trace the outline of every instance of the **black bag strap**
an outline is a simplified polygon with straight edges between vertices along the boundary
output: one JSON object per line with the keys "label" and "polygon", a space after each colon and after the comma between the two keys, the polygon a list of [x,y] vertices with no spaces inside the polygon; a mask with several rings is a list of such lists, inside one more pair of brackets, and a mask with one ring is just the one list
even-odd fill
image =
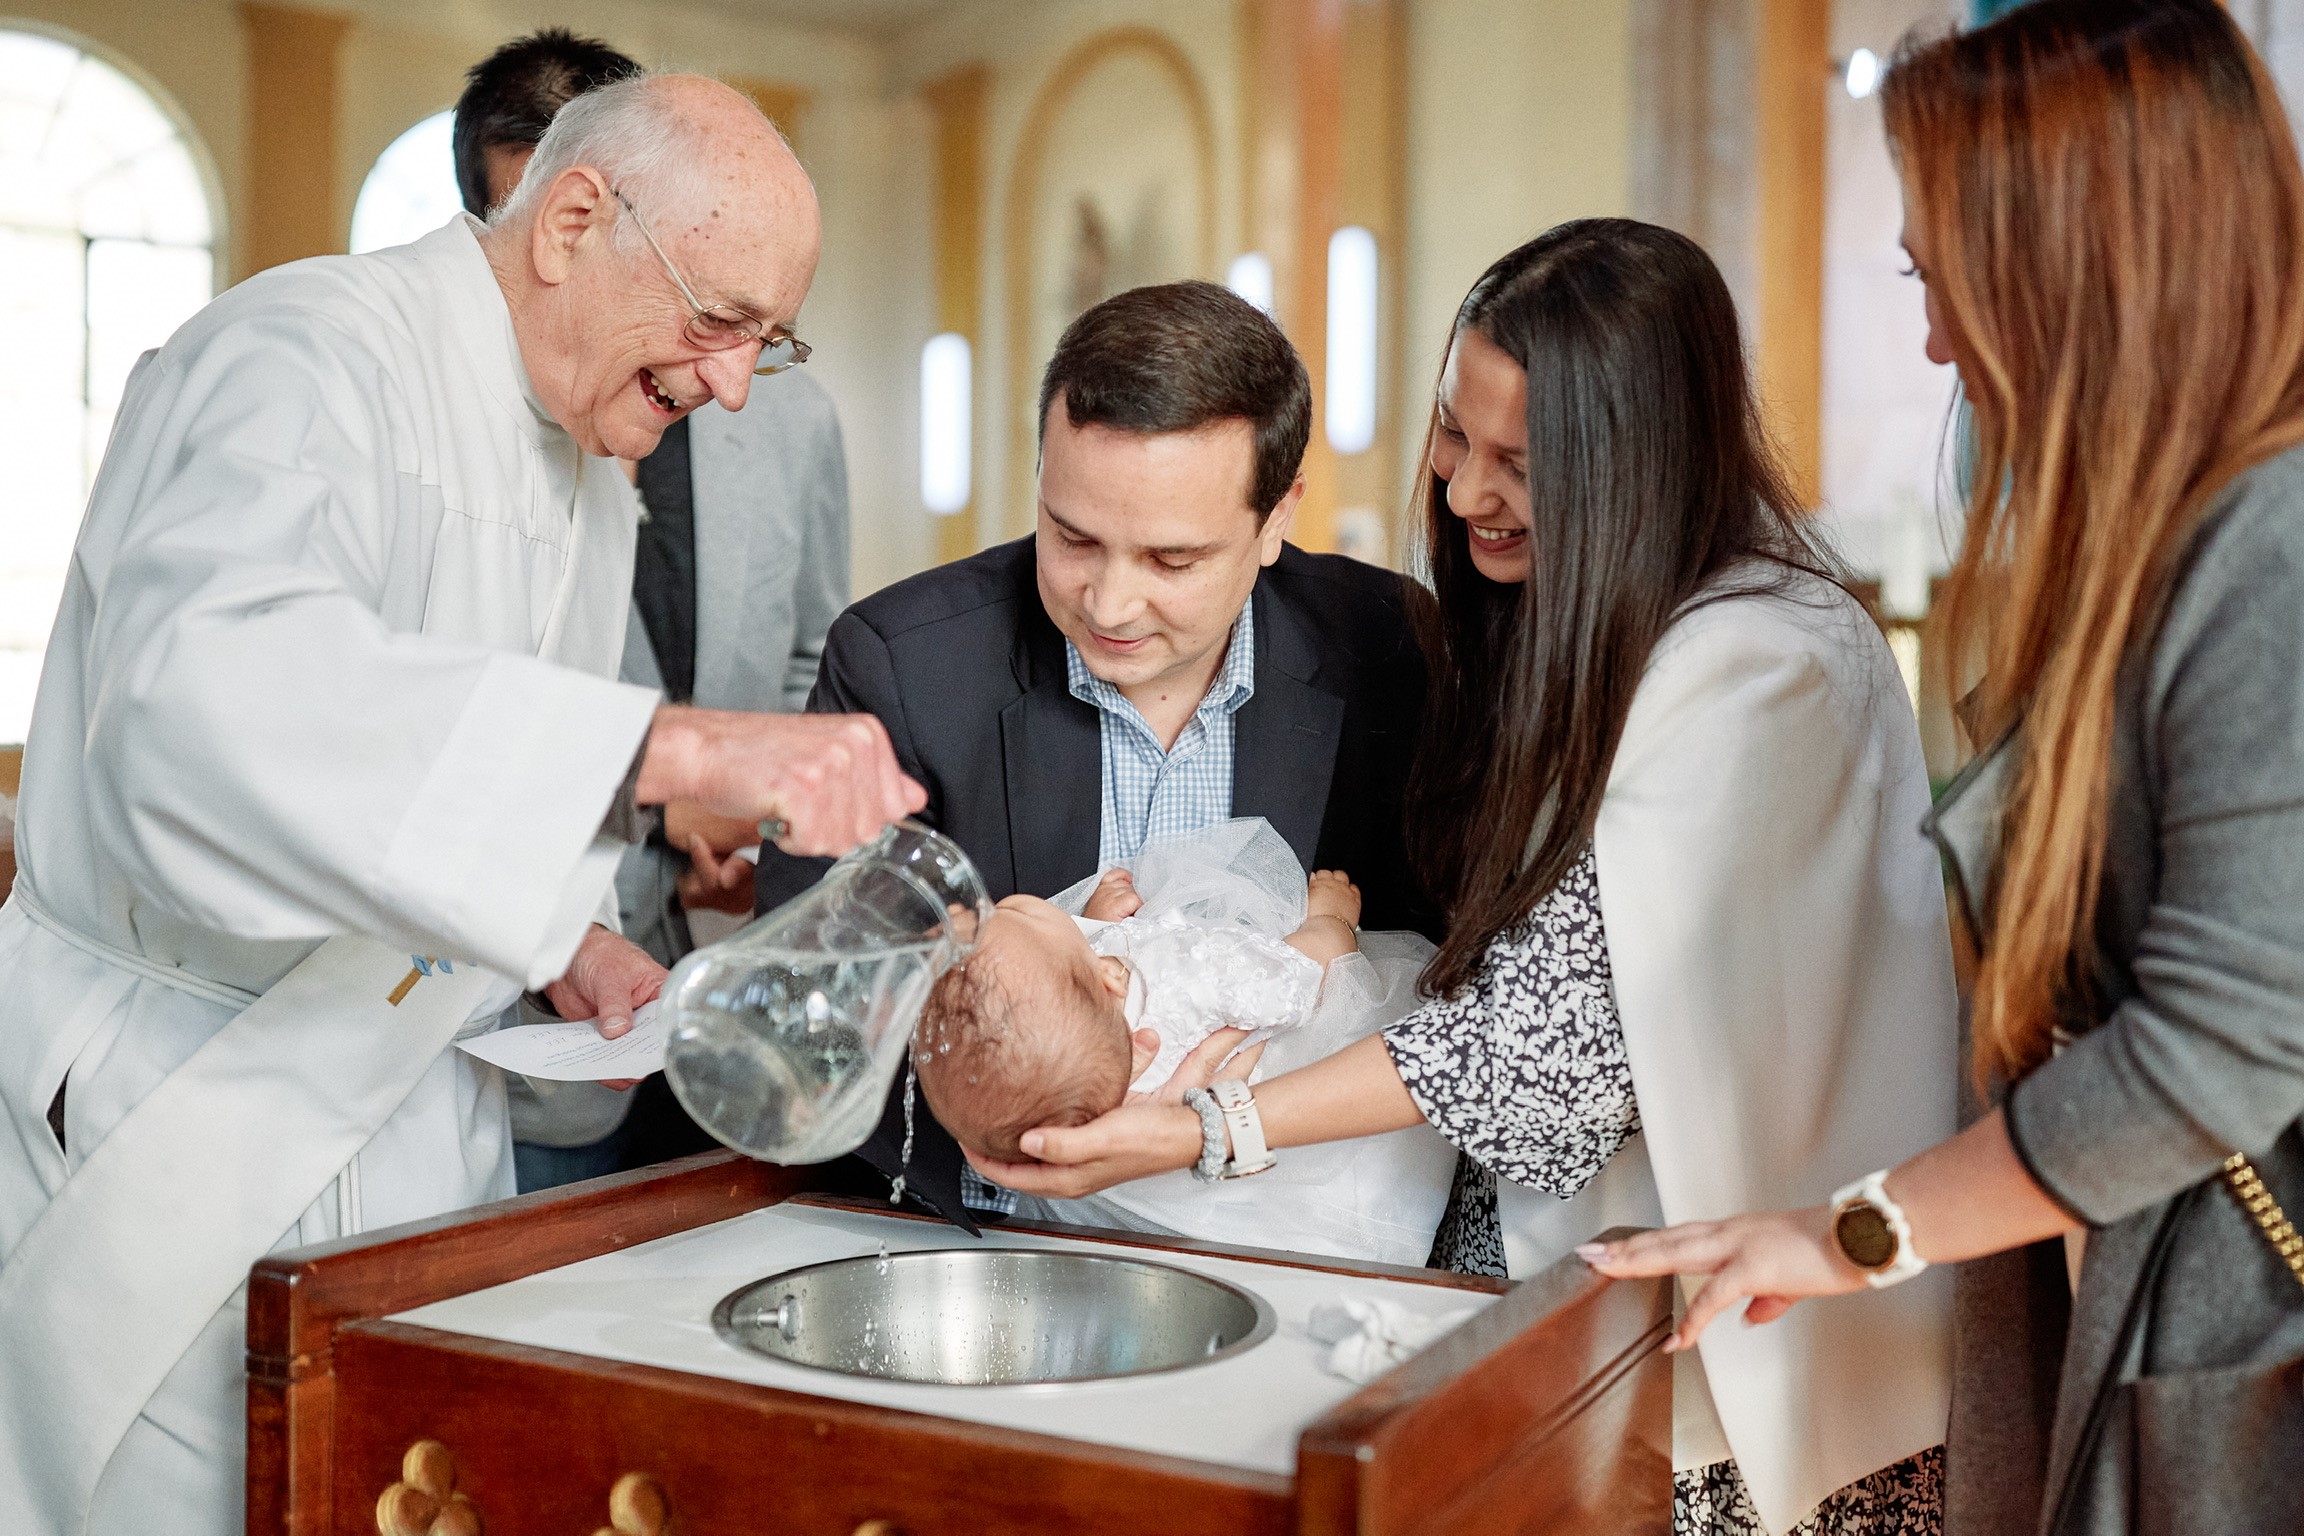
{"label": "black bag strap", "polygon": [[2050,1533],[2065,1531],[2085,1469],[2092,1464],[2118,1391],[2122,1388],[2141,1347],[2143,1323],[2156,1291],[2182,1217],[2207,1186],[2206,1181],[2174,1196],[2155,1234],[2127,1304],[2114,1347],[2108,1354],[2108,1364],[2068,1462],[2056,1497],[2054,1517],[2045,1528]]}

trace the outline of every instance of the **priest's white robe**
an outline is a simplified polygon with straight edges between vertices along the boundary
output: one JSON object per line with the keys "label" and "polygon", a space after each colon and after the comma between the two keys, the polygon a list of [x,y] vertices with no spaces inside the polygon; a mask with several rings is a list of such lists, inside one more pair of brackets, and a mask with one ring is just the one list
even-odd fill
{"label": "priest's white robe", "polygon": [[[1633,700],[1595,825],[1594,851],[1609,960],[1643,1130],[1571,1201],[1500,1179],[1499,1212],[1509,1274],[1525,1277],[1612,1225],[1651,1226],[1822,1204],[1840,1186],[1911,1156],[1954,1132],[1957,1008],[1939,860],[1920,829],[1930,792],[1915,719],[1892,654],[1868,616],[1839,588],[1803,575],[1781,594],[1729,596],[1687,611],[1657,644]],[[1724,1318],[1676,1360],[1674,1462],[1682,1470],[1733,1457],[1766,1529],[1781,1534],[1845,1484],[1944,1441],[1950,1390],[1951,1274],[1942,1268],[1890,1289],[1805,1304],[1763,1328]]]}
{"label": "priest's white robe", "polygon": [[[449,1033],[486,1028],[518,990],[558,976],[606,899],[619,847],[598,832],[643,737],[657,696],[616,682],[629,592],[637,502],[611,460],[587,458],[536,402],[475,227],[460,220],[407,248],[297,263],[253,278],[210,304],[135,373],[90,501],[37,697],[19,806],[17,894],[0,914],[0,1297],[0,1361],[63,1360],[48,1382],[0,1366],[0,1526],[15,1536],[226,1535],[242,1528],[244,1291],[223,1302],[125,1430],[96,1431],[97,1365],[75,1371],[78,1320],[56,1286],[7,1289],[91,1157],[199,1051],[322,944],[450,958],[462,979],[422,983],[455,1007],[436,1045],[344,1089],[377,1100],[372,1139],[301,1186],[301,1218],[225,1254],[135,1253],[132,1240],[86,1258],[92,1282],[144,1264],[163,1277],[195,1255],[244,1268],[266,1250],[436,1214],[513,1192],[501,1078],[446,1044]],[[166,1176],[104,1195],[184,1227],[187,1210],[227,1233],[273,1162],[295,1165],[299,1147],[264,1147],[244,1188],[189,1187]],[[262,1141],[271,1115],[170,1134]],[[61,1148],[46,1116],[69,1073]]]}

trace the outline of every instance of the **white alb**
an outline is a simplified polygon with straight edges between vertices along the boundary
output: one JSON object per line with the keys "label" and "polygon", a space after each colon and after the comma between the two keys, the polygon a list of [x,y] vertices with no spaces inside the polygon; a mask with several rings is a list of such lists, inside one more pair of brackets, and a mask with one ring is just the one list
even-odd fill
{"label": "white alb", "polygon": [[[461,219],[410,247],[279,267],[221,296],[137,368],[92,496],[47,660],[23,772],[16,892],[0,921],[0,1344],[0,1529],[29,1536],[226,1535],[242,1526],[243,1298],[232,1286],[267,1249],[438,1214],[513,1191],[498,1071],[447,1046],[458,1030],[486,1028],[517,990],[557,976],[604,905],[619,849],[596,836],[657,699],[615,680],[629,598],[636,502],[611,461],[587,458],[536,403],[475,227]],[[451,962],[391,1007],[379,980],[431,955]],[[69,1072],[63,1148],[45,1118]],[[294,987],[295,1021],[249,1000]],[[187,1080],[228,1096],[204,1109]]]}

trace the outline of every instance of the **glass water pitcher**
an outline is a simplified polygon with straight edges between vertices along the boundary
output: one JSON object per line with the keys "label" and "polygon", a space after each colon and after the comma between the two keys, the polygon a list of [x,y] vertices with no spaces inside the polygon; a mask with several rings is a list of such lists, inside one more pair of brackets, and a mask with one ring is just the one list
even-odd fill
{"label": "glass water pitcher", "polygon": [[716,1139],[751,1156],[782,1164],[816,1163],[843,1155],[864,1142],[876,1126],[930,988],[940,973],[971,951],[991,907],[981,877],[958,846],[935,831],[905,820],[836,862],[817,885],[728,938],[690,954],[671,972],[663,991],[668,1034],[665,1076],[682,1105]]}

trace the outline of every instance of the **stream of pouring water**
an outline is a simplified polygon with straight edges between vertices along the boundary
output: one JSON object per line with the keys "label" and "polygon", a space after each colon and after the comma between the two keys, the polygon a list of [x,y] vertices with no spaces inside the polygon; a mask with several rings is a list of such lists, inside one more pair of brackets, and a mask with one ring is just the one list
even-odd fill
{"label": "stream of pouring water", "polygon": [[908,1049],[904,1095],[904,1128],[899,1169],[892,1181],[889,1203],[892,1207],[900,1205],[906,1185],[906,1177],[914,1147],[915,1101],[916,1091],[916,1066]]}

